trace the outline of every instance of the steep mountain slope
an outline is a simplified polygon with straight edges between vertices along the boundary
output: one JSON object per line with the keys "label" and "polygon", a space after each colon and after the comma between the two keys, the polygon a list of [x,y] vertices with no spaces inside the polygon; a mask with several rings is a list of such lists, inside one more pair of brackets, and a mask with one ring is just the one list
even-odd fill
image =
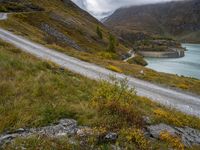
{"label": "steep mountain slope", "polygon": [[190,42],[200,42],[200,4],[200,0],[188,0],[184,1],[172,2],[138,6],[134,6],[127,8],[123,8],[119,9],[106,20],[104,23],[111,27],[115,27],[115,29],[119,30],[135,32],[142,32],[155,35],[168,36],[174,37],[180,40]]}
{"label": "steep mountain slope", "polygon": [[[24,36],[24,35],[31,34],[31,38],[38,41],[49,44],[68,48],[72,50],[72,51],[92,53],[98,55],[105,55],[108,53],[111,57],[115,57],[116,59],[120,59],[121,53],[128,51],[122,44],[118,43],[115,47],[114,51],[109,50],[109,38],[110,34],[108,30],[97,20],[86,12],[82,10],[69,0],[45,0],[41,1],[35,0],[11,0],[7,1],[3,0],[0,6],[0,10],[6,12],[24,12],[11,15],[10,20],[4,24],[5,27],[11,30],[17,31]],[[98,26],[101,32],[103,36],[101,39],[96,32]]]}
{"label": "steep mountain slope", "polygon": [[[111,70],[122,73],[142,79],[183,89],[199,94],[200,80],[161,73],[136,65],[127,63],[120,60],[121,55],[127,51],[127,50],[102,24],[85,12],[81,10],[69,0],[3,0],[4,2],[0,4],[5,12],[19,12],[10,14],[8,20],[0,21],[0,27],[9,30],[13,36],[1,33],[1,38],[10,42],[15,34],[23,36],[16,39],[17,43],[21,42],[27,44],[22,44],[21,49],[16,48],[12,45],[0,40],[0,149],[16,149],[20,148],[29,149],[116,149],[151,149],[155,148],[164,149],[174,148],[175,149],[184,149],[184,144],[191,147],[199,137],[199,131],[190,128],[200,129],[200,119],[177,111],[166,108],[144,97],[139,97],[134,89],[130,89],[126,80],[118,81],[113,78],[113,85],[105,81],[97,82],[66,70],[62,67],[48,61],[41,60],[21,51],[27,47],[28,42],[31,46],[31,50],[35,52],[39,50],[48,55],[46,47],[49,47],[66,54],[95,63]],[[186,134],[185,140],[181,142],[179,132],[173,135],[168,134],[167,129],[176,131],[180,129],[181,135]],[[82,69],[80,64],[89,64],[82,61],[80,63],[70,62],[61,63],[67,65],[73,63]],[[161,126],[161,131],[153,139],[151,134]],[[49,51],[49,56],[43,55],[46,59],[56,54]],[[28,41],[42,44],[44,46],[38,46]],[[61,61],[66,58],[56,56]],[[89,65],[84,68],[93,68]],[[77,126],[76,119],[80,125],[81,126]],[[61,124],[56,124],[59,119]],[[169,128],[163,130],[163,126]],[[75,119],[70,121],[66,118]],[[24,37],[30,40],[23,40]],[[151,131],[146,132],[147,128]]]}

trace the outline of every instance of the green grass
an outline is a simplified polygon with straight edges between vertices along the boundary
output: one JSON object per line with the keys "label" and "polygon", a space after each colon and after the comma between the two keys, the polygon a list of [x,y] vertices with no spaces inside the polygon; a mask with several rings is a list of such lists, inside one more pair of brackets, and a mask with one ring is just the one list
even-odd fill
{"label": "green grass", "polygon": [[78,146],[71,144],[70,143],[67,137],[65,137],[61,139],[56,139],[43,136],[33,136],[27,139],[22,138],[18,139],[14,142],[12,144],[8,144],[3,147],[5,150],[20,149],[23,147],[29,150],[37,150],[35,149],[42,150],[51,150],[49,149],[63,150],[80,149],[80,146]]}
{"label": "green grass", "polygon": [[[87,125],[100,131],[103,130],[103,134],[107,131],[113,131],[119,133],[120,137],[118,143],[122,146],[133,147],[133,144],[136,148],[140,145],[145,147],[149,144],[152,146],[156,145],[163,146],[162,142],[156,141],[149,143],[148,140],[143,135],[141,128],[146,126],[142,120],[142,116],[147,116],[151,118],[152,124],[162,122],[181,127],[187,126],[200,129],[200,119],[190,116],[174,110],[168,109],[146,98],[137,96],[133,90],[129,90],[126,81],[117,82],[114,78],[113,80],[116,84],[112,85],[105,81],[98,82],[88,79],[65,70],[50,62],[45,62],[37,59],[4,42],[0,41],[0,125],[0,132],[14,130],[19,128],[34,127],[41,127],[53,123],[62,118],[70,118],[78,120],[80,125]],[[72,146],[74,146],[67,143],[67,140],[51,139],[44,137],[33,137],[29,139],[18,139],[14,144],[8,145],[8,149],[14,147],[21,145],[26,145],[27,148],[33,148],[43,147],[43,149],[49,149],[49,147],[60,146],[60,149]],[[127,144],[126,138],[131,139]],[[111,145],[103,145],[103,147],[108,147]],[[124,131],[132,131],[130,134]],[[144,146],[140,144],[144,142]],[[63,142],[66,144],[60,145]]]}
{"label": "green grass", "polygon": [[[79,76],[67,71],[64,71],[57,66],[49,62],[39,61],[31,56],[23,53],[19,50],[13,47],[2,42],[0,42],[0,102],[0,130],[1,132],[8,129],[15,129],[20,127],[33,126],[39,126],[48,124],[57,120],[60,118],[78,118],[81,116],[82,119],[90,115],[91,112],[89,110],[84,110],[84,108],[90,98],[92,91],[90,87],[95,86],[95,82]],[[87,111],[88,115],[83,112]]]}

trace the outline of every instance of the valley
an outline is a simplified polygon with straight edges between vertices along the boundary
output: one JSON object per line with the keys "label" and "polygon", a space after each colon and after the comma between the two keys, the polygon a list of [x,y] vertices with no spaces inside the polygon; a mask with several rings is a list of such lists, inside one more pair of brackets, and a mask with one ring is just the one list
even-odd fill
{"label": "valley", "polygon": [[[33,149],[107,149],[139,149],[143,150],[156,149],[199,149],[200,143],[200,82],[198,73],[193,75],[195,71],[199,69],[198,45],[186,44],[181,44],[181,40],[175,37],[149,32],[144,28],[140,30],[127,27],[120,27],[100,22],[70,0],[45,0],[41,1],[35,0],[0,0],[0,149],[14,149],[18,148]],[[181,69],[186,69],[187,74],[173,71],[178,71],[178,63]],[[174,69],[172,72],[160,69],[160,67]],[[166,5],[176,7],[177,3],[173,2]],[[168,67],[168,63],[173,60],[174,64]],[[150,10],[157,5],[149,5]],[[166,59],[166,63],[156,63]]]}

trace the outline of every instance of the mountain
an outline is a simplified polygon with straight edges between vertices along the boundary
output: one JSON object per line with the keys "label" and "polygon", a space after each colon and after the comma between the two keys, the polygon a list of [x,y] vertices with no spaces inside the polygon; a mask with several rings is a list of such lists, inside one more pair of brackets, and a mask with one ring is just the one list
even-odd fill
{"label": "mountain", "polygon": [[117,31],[122,31],[126,33],[135,33],[141,32],[147,34],[165,37],[171,37],[177,39],[181,41],[192,42],[200,42],[200,0],[188,0],[186,1],[182,1],[162,3],[152,4],[147,5],[135,6],[125,8],[121,8],[115,11],[104,23],[108,26],[112,28],[114,27]]}
{"label": "mountain", "polygon": [[[180,112],[157,103],[160,98],[160,94],[170,99],[168,104],[174,100],[175,104],[178,98],[173,98],[174,94],[183,99],[187,99],[187,108],[182,111],[196,113],[191,108],[198,108],[198,99],[193,99],[189,102],[192,95],[184,94],[184,91],[200,94],[200,80],[181,76],[157,72],[147,68],[131,63],[137,61],[141,61],[142,57],[136,57],[137,59],[125,62],[120,59],[122,55],[128,51],[128,48],[124,46],[127,42],[117,36],[101,23],[86,12],[82,10],[69,0],[0,0],[0,12],[9,12],[9,14],[0,14],[0,132],[0,149],[39,149],[43,150],[56,149],[63,150],[73,149],[77,150],[100,149],[139,149],[143,150],[156,149],[184,149],[185,145],[189,149],[199,149],[199,140],[200,119],[196,117]],[[122,74],[117,74],[119,81],[113,77],[110,80],[112,84],[106,80],[109,73],[105,68]],[[137,96],[141,92],[150,96],[156,94],[156,103],[148,98]],[[174,91],[168,87],[182,89],[180,96],[178,91]],[[139,86],[139,92],[136,92],[135,88],[131,88],[130,85]],[[155,84],[150,84],[133,78],[138,78]],[[82,74],[76,74],[70,71],[70,69],[77,72]],[[101,77],[107,81],[97,81]],[[96,78],[97,74],[102,72],[103,74]],[[123,74],[128,75],[126,79],[122,80],[125,76]],[[193,102],[197,102],[191,107],[189,107]],[[146,34],[140,34],[141,38]],[[156,93],[152,92],[156,87]],[[161,42],[157,40],[157,45]],[[89,77],[84,77],[89,73]],[[131,79],[129,83],[127,79]],[[143,91],[141,87],[145,87]]]}
{"label": "mountain", "polygon": [[[122,54],[127,52],[128,50],[124,45],[117,41],[117,37],[110,32],[103,24],[93,17],[88,13],[80,8],[71,1],[69,0],[45,0],[41,1],[35,0],[0,0],[0,11],[5,12],[12,12],[7,22],[2,23],[5,28],[16,31],[20,34],[24,36],[29,36],[32,40],[36,40],[36,42],[44,43],[48,45],[56,47],[56,45],[59,50],[65,48],[65,52],[72,55],[76,55],[80,56],[82,54],[84,55],[93,54],[104,57],[108,56],[120,60],[122,56]],[[116,43],[114,45],[114,50],[110,50],[109,47],[110,43],[109,38],[111,35],[116,39]],[[100,34],[103,34],[101,38],[97,33],[97,27],[99,30]]]}

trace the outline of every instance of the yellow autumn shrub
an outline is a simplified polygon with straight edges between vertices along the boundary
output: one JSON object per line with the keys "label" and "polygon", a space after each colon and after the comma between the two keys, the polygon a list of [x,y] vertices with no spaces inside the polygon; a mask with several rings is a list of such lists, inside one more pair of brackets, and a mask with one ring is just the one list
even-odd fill
{"label": "yellow autumn shrub", "polygon": [[94,90],[92,99],[90,105],[93,108],[97,110],[98,116],[98,120],[99,122],[101,118],[101,125],[105,126],[112,129],[117,129],[122,127],[123,126],[132,126],[132,125],[140,127],[143,126],[143,121],[142,114],[135,104],[136,94],[135,90],[134,89],[130,89],[126,80],[118,81],[115,79],[112,80],[113,84],[108,83],[110,82],[105,81],[101,81],[96,89]]}
{"label": "yellow autumn shrub", "polygon": [[184,150],[184,144],[182,143],[180,138],[176,136],[173,136],[169,133],[165,131],[164,131],[160,133],[160,139],[166,142],[167,142],[168,145],[175,150]]}
{"label": "yellow autumn shrub", "polygon": [[134,143],[138,149],[143,150],[149,150],[151,146],[150,147],[150,142],[146,139],[142,130],[140,129],[134,128],[130,128],[128,129],[123,129],[120,133],[121,136],[125,138],[128,143]]}
{"label": "yellow autumn shrub", "polygon": [[119,68],[115,66],[111,65],[110,65],[106,68],[108,69],[115,72],[122,73],[123,71]]}
{"label": "yellow autumn shrub", "polygon": [[189,89],[189,86],[187,84],[183,83],[182,83],[178,85],[178,87],[185,90]]}
{"label": "yellow autumn shrub", "polygon": [[184,124],[188,123],[187,119],[181,120],[180,118],[173,114],[173,115],[170,113],[162,109],[156,109],[155,108],[154,113],[156,117],[156,118],[165,120],[166,122],[171,123],[178,126],[184,126]]}

